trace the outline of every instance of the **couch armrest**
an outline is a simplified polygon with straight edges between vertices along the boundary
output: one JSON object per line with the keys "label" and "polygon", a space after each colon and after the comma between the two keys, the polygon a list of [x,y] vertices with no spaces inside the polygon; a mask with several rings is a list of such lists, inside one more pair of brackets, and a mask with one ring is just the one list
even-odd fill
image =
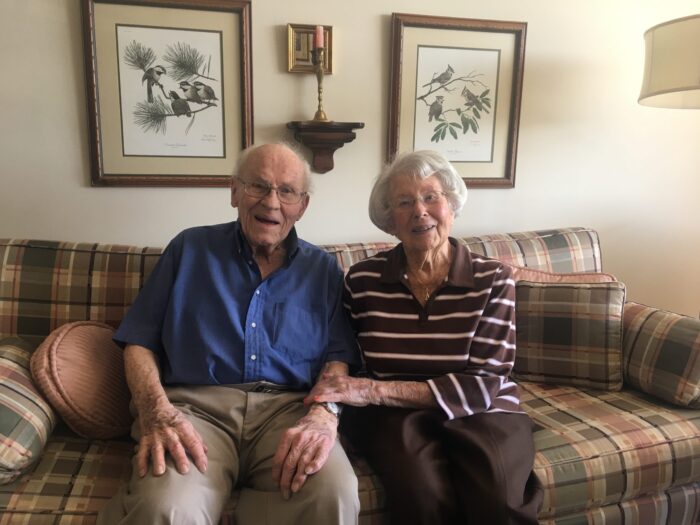
{"label": "couch armrest", "polygon": [[623,320],[623,371],[625,384],[673,404],[690,408],[700,408],[700,320],[632,302],[627,302],[624,309]]}

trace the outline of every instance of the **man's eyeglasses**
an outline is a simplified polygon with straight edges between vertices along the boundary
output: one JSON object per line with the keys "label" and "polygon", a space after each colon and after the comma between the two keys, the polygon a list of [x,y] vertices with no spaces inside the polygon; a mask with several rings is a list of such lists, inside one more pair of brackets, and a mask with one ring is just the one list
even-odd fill
{"label": "man's eyeglasses", "polygon": [[400,197],[391,203],[392,207],[399,210],[412,210],[414,207],[416,202],[421,201],[426,207],[430,207],[439,204],[445,194],[445,192],[431,192],[425,193],[414,198],[410,197]]}
{"label": "man's eyeglasses", "polygon": [[243,185],[245,194],[255,198],[261,199],[265,197],[273,190],[275,191],[280,202],[286,204],[298,204],[308,192],[298,192],[293,188],[285,185],[277,187],[274,187],[269,184],[262,181],[248,181],[238,178],[238,181]]}

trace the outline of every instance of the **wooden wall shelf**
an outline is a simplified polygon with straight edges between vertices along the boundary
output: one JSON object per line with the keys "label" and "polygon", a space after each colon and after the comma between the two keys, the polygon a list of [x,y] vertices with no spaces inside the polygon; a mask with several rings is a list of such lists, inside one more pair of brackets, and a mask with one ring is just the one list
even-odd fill
{"label": "wooden wall shelf", "polygon": [[287,123],[287,127],[293,130],[295,139],[310,149],[313,154],[312,169],[318,173],[325,173],[333,169],[334,165],[333,156],[334,152],[345,144],[352,141],[357,137],[353,130],[365,127],[363,122],[312,121],[293,121]]}

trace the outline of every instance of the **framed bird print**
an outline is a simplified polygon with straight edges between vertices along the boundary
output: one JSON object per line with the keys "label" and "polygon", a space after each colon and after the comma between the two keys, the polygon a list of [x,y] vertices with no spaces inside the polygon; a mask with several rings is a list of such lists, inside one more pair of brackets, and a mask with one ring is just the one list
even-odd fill
{"label": "framed bird print", "polygon": [[82,0],[91,158],[92,186],[228,186],[240,152],[253,142],[250,0]]}
{"label": "framed bird print", "polygon": [[393,13],[392,18],[390,97],[389,102],[388,161],[398,152],[428,149],[440,152],[454,165],[469,187],[500,188],[514,188],[518,130],[524,66],[526,23],[441,17]]}

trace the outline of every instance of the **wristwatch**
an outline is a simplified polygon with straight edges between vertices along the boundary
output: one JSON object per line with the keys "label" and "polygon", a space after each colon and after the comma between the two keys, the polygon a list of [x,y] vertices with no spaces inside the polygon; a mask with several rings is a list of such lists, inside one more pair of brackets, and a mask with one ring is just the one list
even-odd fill
{"label": "wristwatch", "polygon": [[341,413],[342,409],[340,405],[334,402],[321,402],[315,403],[325,408],[329,412],[339,418]]}

